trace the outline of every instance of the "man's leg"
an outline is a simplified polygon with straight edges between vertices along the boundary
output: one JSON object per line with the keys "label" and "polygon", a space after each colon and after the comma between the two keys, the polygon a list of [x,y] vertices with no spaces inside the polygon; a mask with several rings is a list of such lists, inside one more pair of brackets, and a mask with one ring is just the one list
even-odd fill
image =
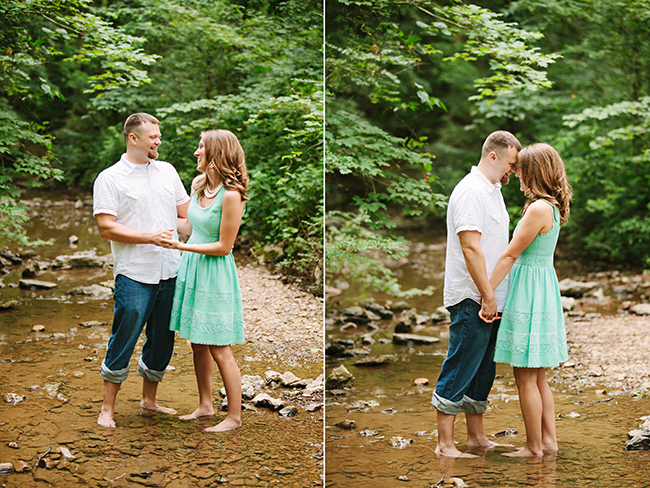
{"label": "man's leg", "polygon": [[438,410],[437,413],[438,440],[435,450],[436,455],[458,458],[476,458],[477,456],[459,451],[456,446],[454,440],[454,424],[456,419],[455,415],[446,414]]}
{"label": "man's leg", "polygon": [[140,405],[143,410],[176,415],[176,410],[158,405],[156,398],[158,383],[162,381],[167,366],[173,354],[175,332],[169,329],[170,318],[176,279],[162,280],[157,286],[157,291],[152,309],[147,321],[146,330],[146,338],[138,368],[138,374],[143,377],[142,399]]}
{"label": "man's leg", "polygon": [[129,362],[146,318],[150,311],[148,305],[151,293],[151,285],[145,285],[134,281],[122,275],[117,275],[115,282],[114,302],[114,318],[106,355],[100,369],[100,374],[104,380],[103,391],[103,404],[97,421],[99,425],[106,427],[115,427],[114,414],[116,397],[121,385],[127,378],[129,371]]}
{"label": "man's leg", "polygon": [[104,380],[103,389],[103,403],[97,422],[101,427],[115,428],[116,426],[114,420],[115,402],[117,394],[121,386],[121,383],[114,383]]}
{"label": "man's leg", "polygon": [[460,457],[461,453],[455,446],[453,439],[454,422],[457,414],[464,411],[465,393],[477,373],[483,353],[487,345],[489,337],[489,330],[484,327],[477,327],[477,321],[481,322],[478,316],[480,305],[472,300],[467,299],[449,308],[451,316],[451,322],[449,330],[449,344],[447,357],[443,363],[431,404],[438,410],[438,445],[436,452],[446,456]]}
{"label": "man's leg", "polygon": [[483,416],[487,406],[488,396],[493,384],[497,365],[494,361],[494,353],[499,321],[489,324],[485,323],[479,318],[476,326],[485,329],[484,338],[486,342],[482,350],[481,362],[477,372],[466,392],[466,396],[467,444],[468,448],[491,448],[499,446],[504,446],[488,439],[484,431]]}

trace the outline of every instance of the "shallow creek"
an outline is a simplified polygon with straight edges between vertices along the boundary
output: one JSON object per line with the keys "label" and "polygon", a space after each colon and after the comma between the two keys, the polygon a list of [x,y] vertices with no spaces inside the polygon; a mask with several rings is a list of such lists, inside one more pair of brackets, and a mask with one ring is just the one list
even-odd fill
{"label": "shallow creek", "polygon": [[[201,429],[215,424],[226,414],[218,411],[214,418],[181,422],[176,416],[142,416],[139,407],[141,380],[135,371],[143,342],[141,338],[131,362],[131,372],[118,395],[115,418],[118,429],[101,429],[96,423],[102,400],[102,380],[98,373],[110,332],[110,325],[85,327],[80,323],[92,321],[112,323],[113,298],[95,298],[67,295],[67,291],[77,286],[95,284],[113,279],[110,268],[47,271],[36,278],[59,284],[54,290],[25,290],[9,287],[0,290],[0,301],[16,300],[20,305],[0,312],[0,462],[25,462],[32,468],[31,472],[0,475],[0,486],[28,488],[46,486],[66,487],[81,486],[123,487],[272,486],[301,488],[322,484],[322,412],[308,413],[301,407],[296,417],[285,418],[266,408],[242,412],[242,429],[222,434],[205,434]],[[56,238],[55,246],[38,248],[39,259],[50,260],[58,255],[96,248],[98,256],[110,253],[108,243],[90,231],[94,226],[88,205],[76,211],[73,202],[50,212],[71,226],[55,229],[52,224],[35,218],[29,232],[32,238]],[[158,392],[159,403],[176,409],[180,414],[192,412],[198,402],[190,344],[177,337],[174,356]],[[315,378],[322,373],[322,362],[297,359],[301,354],[260,348],[250,339],[247,344],[232,347],[243,375],[263,375],[266,370],[290,371],[302,378]],[[15,404],[5,402],[6,393],[14,393],[25,400]],[[56,466],[34,468],[51,447],[52,451],[41,463],[56,461]],[[216,370],[213,385],[215,401],[222,383]],[[71,249],[68,238],[72,233],[79,236],[78,248]],[[6,285],[17,282],[19,276],[13,273],[3,278]],[[57,453],[62,446],[75,458],[67,460]],[[32,332],[33,325],[44,325],[43,332]],[[271,396],[282,397],[284,391],[278,390]]]}
{"label": "shallow creek", "polygon": [[[430,403],[436,380],[447,351],[448,325],[429,326],[418,333],[440,337],[440,343],[428,346],[400,346],[390,343],[392,332],[385,320],[373,337],[379,342],[369,348],[369,355],[394,354],[396,360],[383,366],[353,366],[359,357],[345,360],[328,358],[327,371],[342,363],[355,377],[354,388],[345,395],[335,396],[328,394],[326,401],[326,486],[334,488],[358,486],[378,488],[400,486],[431,487],[444,478],[459,477],[470,487],[612,487],[650,487],[650,452],[628,452],[625,448],[626,433],[642,424],[640,417],[650,415],[650,401],[627,394],[603,391],[604,387],[580,389],[555,377],[553,369],[546,372],[555,395],[559,452],[539,459],[510,459],[499,454],[514,449],[505,447],[486,452],[476,452],[478,459],[457,459],[437,458],[433,451],[437,440],[436,411]],[[508,365],[499,364],[489,407],[484,419],[486,433],[490,436],[512,429],[518,432],[514,435],[493,437],[496,442],[522,447],[525,443],[525,432],[512,371]],[[434,312],[442,303],[442,271],[444,267],[444,251],[438,242],[413,246],[409,260],[399,267],[402,285],[423,287],[432,283],[438,287],[433,296],[408,300],[409,304],[421,311]],[[336,337],[350,339],[371,330],[363,327],[341,333],[337,324],[326,329],[327,343]],[[464,416],[458,415],[454,435],[460,450],[465,451],[466,426]],[[613,300],[605,306],[584,302],[586,312],[616,313],[617,303]],[[345,430],[335,425],[345,419],[356,422],[355,430]],[[343,293],[334,307],[340,308],[353,304]],[[424,377],[430,381],[426,386],[414,386],[414,379]],[[407,440],[399,447],[394,447],[396,436]],[[377,303],[384,303],[388,296],[374,296]],[[382,338],[388,339],[387,343],[379,343]]]}

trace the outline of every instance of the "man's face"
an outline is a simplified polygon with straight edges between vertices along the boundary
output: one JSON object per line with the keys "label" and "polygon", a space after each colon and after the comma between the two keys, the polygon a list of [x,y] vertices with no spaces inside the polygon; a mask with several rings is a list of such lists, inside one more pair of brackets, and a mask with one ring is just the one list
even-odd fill
{"label": "man's face", "polygon": [[496,167],[502,174],[500,181],[504,185],[509,183],[510,174],[515,173],[516,175],[518,170],[517,165],[518,150],[514,146],[510,146],[506,149],[501,150],[497,153],[496,163]]}
{"label": "man's face", "polygon": [[149,159],[158,159],[158,148],[161,143],[161,134],[159,129],[159,125],[148,122],[146,122],[137,127],[133,133],[136,137],[136,142],[137,148],[142,154],[146,154]]}

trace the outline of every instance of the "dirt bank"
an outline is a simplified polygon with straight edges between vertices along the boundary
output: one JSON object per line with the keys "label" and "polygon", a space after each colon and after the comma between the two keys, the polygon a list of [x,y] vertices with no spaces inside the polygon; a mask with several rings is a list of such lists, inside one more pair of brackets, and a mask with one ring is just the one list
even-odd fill
{"label": "dirt bank", "polygon": [[569,361],[555,371],[555,379],[578,388],[600,386],[623,392],[647,393],[650,388],[650,356],[648,349],[650,342],[650,318],[643,316],[623,315],[614,317],[578,318],[567,318],[566,323],[569,351]]}

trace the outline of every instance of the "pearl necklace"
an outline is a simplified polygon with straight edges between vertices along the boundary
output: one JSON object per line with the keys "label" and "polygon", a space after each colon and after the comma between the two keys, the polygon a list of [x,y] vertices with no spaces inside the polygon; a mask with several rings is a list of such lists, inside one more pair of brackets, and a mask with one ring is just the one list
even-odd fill
{"label": "pearl necklace", "polygon": [[206,185],[206,187],[204,190],[204,194],[206,198],[210,199],[214,198],[222,187],[223,185],[220,183],[212,192],[209,188],[209,185]]}

